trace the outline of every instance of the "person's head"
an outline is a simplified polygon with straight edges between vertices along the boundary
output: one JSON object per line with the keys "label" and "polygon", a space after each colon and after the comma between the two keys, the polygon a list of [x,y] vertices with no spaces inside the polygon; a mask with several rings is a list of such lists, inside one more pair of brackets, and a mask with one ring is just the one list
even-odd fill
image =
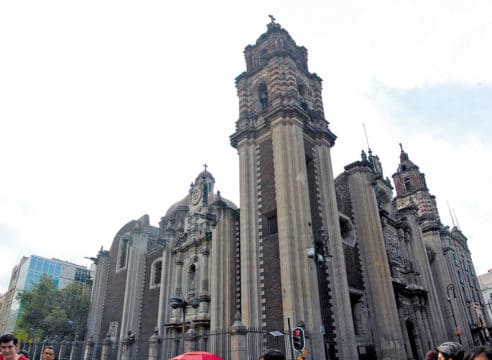
{"label": "person's head", "polygon": [[488,346],[478,346],[480,347],[476,347],[469,353],[467,353],[467,359],[472,360],[492,360],[492,347]]}
{"label": "person's head", "polygon": [[55,358],[55,352],[53,347],[51,346],[44,346],[42,351],[41,354],[41,360],[54,360]]}
{"label": "person's head", "polygon": [[17,338],[12,334],[7,334],[0,336],[0,351],[2,354],[4,358],[4,360],[12,360],[16,359],[17,355],[17,351],[18,347],[19,347]]}
{"label": "person's head", "polygon": [[281,352],[279,350],[273,349],[268,349],[260,355],[259,360],[285,360],[285,355]]}
{"label": "person's head", "polygon": [[435,350],[431,350],[426,353],[425,356],[424,360],[438,360],[438,351],[434,349]]}
{"label": "person's head", "polygon": [[454,342],[444,342],[435,349],[438,351],[438,360],[446,360],[450,359],[455,360],[463,360],[464,353],[463,348],[460,343]]}
{"label": "person's head", "polygon": [[21,354],[28,359],[29,359],[29,353],[28,351],[24,349],[21,349],[17,352],[20,354]]}

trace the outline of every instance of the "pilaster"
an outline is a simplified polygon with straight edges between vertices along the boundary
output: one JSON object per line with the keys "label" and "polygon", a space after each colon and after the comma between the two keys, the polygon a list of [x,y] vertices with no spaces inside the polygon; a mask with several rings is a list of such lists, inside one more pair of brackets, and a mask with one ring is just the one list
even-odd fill
{"label": "pilaster", "polygon": [[241,311],[243,322],[245,326],[256,327],[261,327],[261,311],[259,274],[258,218],[257,175],[256,171],[257,167],[256,148],[255,142],[249,139],[244,139],[238,145],[239,158],[240,198],[241,209],[240,216],[240,227],[241,241],[240,245],[241,265]]}
{"label": "pilaster", "polygon": [[336,334],[337,349],[340,354],[340,359],[354,359],[358,357],[352,314],[346,270],[345,258],[344,255],[336,199],[335,186],[333,180],[333,173],[330,152],[330,144],[324,140],[320,140],[315,148],[316,159],[319,169],[320,176],[318,177],[320,198],[322,216],[325,223],[323,224],[328,233],[328,244],[330,253],[332,256],[330,267],[331,281],[333,285],[332,297]]}
{"label": "pilaster", "polygon": [[349,188],[353,204],[353,214],[358,236],[362,263],[366,277],[368,300],[371,315],[371,321],[378,358],[385,359],[402,359],[406,356],[393,289],[390,270],[385,245],[376,197],[372,184],[372,174],[369,168],[361,164],[347,170]]}

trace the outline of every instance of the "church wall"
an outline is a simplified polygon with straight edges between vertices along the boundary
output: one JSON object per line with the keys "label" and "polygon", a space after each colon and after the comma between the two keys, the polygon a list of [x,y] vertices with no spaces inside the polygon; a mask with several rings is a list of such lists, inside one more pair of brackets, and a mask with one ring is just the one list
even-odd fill
{"label": "church wall", "polygon": [[[148,339],[152,336],[154,329],[158,324],[157,313],[158,315],[159,300],[160,286],[151,286],[151,281],[153,278],[152,271],[153,271],[152,267],[155,260],[161,258],[162,254],[162,249],[157,249],[146,255],[145,278],[143,290],[143,303],[141,309],[141,321],[139,334],[140,342],[139,341],[140,347],[138,353],[142,359],[146,359],[148,355]],[[161,286],[166,286],[161,282]]]}
{"label": "church wall", "polygon": [[364,290],[361,265],[360,266],[359,252],[358,247],[347,245],[349,244],[343,244],[344,254],[347,272],[348,285],[351,288],[359,290]]}
{"label": "church wall", "polygon": [[[87,336],[97,341],[106,334],[101,334],[101,327],[102,321],[101,314],[103,313],[106,299],[108,281],[108,277],[110,262],[109,251],[105,251],[101,249],[95,262],[97,266],[91,293],[91,299],[88,316],[87,331]],[[96,347],[94,353],[97,357],[98,348]]]}
{"label": "church wall", "polygon": [[259,164],[260,168],[261,199],[262,206],[261,211],[263,215],[276,211],[276,205],[275,196],[276,198],[275,183],[272,179],[274,175],[273,152],[271,138],[268,138],[259,144],[260,159],[261,159]]}
{"label": "church wall", "polygon": [[346,216],[353,221],[353,214],[352,203],[348,186],[346,174],[342,174],[336,178],[335,183],[337,203],[339,212]]}
{"label": "church wall", "polygon": [[212,234],[210,255],[208,257],[210,264],[210,274],[207,281],[210,285],[203,284],[200,294],[202,298],[207,293],[203,290],[209,287],[210,301],[210,308],[203,309],[204,313],[203,317],[210,318],[210,328],[212,331],[226,329],[233,324],[234,318],[239,300],[239,284],[237,283],[238,257],[236,252],[238,247],[236,235],[238,224],[238,213],[234,210],[222,206],[218,206],[214,212],[217,216],[217,224],[214,229]]}
{"label": "church wall", "polygon": [[311,212],[311,224],[313,233],[318,241],[324,240],[318,238],[320,235],[323,236],[320,232],[322,227],[322,222],[320,209],[319,192],[319,188],[317,184],[316,177],[316,173],[313,149],[312,145],[309,141],[305,140],[304,144],[306,156],[307,174]]}
{"label": "church wall", "polygon": [[108,281],[108,285],[105,310],[103,313],[103,324],[101,333],[101,337],[104,338],[109,329],[109,323],[116,321],[118,322],[118,328],[116,334],[118,334],[121,324],[121,320],[124,297],[125,285],[127,273],[126,269],[122,269],[116,272],[116,268],[118,255],[118,248],[120,240],[118,237],[114,242],[110,250],[110,263]]}
{"label": "church wall", "polygon": [[263,294],[264,314],[264,321],[267,328],[272,329],[283,329],[282,306],[282,298],[280,274],[280,260],[278,248],[277,218],[276,191],[275,192],[274,171],[273,150],[271,138],[268,138],[259,144],[260,162],[259,161],[260,172],[260,177],[262,225],[261,231],[262,245],[262,267],[263,277],[262,286],[264,290]]}
{"label": "church wall", "polygon": [[393,293],[393,289],[391,276],[376,196],[372,184],[372,172],[366,163],[361,162],[345,168],[347,173],[350,196],[353,202],[354,216],[354,223],[361,252],[361,260],[367,286],[368,305],[371,315],[371,325],[377,353],[383,358],[394,359],[405,357],[405,351],[396,302],[393,296],[387,296]]}
{"label": "church wall", "polygon": [[[329,344],[333,344],[336,340],[336,332],[333,319],[332,290],[332,286],[326,264],[327,258],[328,240],[328,232],[323,228],[322,211],[321,212],[322,205],[320,202],[320,190],[318,182],[318,177],[326,174],[319,174],[316,164],[314,149],[312,143],[313,140],[309,138],[304,138],[304,144],[306,159],[307,181],[308,183],[311,217],[310,221],[312,234],[314,242],[312,245],[314,248],[316,242],[316,250],[326,261],[322,263],[315,264],[317,267],[318,285],[320,296],[319,302],[321,307],[322,324],[325,330],[324,341]],[[331,355],[335,352],[334,345],[329,345]],[[306,262],[314,262],[313,259],[306,258]]]}

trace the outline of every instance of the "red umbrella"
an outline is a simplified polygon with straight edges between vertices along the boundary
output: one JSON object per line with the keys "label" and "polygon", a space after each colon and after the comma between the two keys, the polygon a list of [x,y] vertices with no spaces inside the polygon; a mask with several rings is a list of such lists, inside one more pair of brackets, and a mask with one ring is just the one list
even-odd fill
{"label": "red umbrella", "polygon": [[196,352],[190,352],[178,355],[170,360],[223,360],[221,357],[215,354],[207,352],[202,351],[198,351]]}

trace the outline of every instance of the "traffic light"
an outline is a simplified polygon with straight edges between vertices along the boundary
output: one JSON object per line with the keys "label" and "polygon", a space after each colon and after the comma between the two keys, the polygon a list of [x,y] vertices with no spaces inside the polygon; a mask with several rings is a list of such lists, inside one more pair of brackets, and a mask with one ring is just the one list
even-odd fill
{"label": "traffic light", "polygon": [[293,346],[295,350],[300,351],[305,348],[305,338],[304,331],[301,327],[297,327],[293,329],[292,334],[292,338]]}

